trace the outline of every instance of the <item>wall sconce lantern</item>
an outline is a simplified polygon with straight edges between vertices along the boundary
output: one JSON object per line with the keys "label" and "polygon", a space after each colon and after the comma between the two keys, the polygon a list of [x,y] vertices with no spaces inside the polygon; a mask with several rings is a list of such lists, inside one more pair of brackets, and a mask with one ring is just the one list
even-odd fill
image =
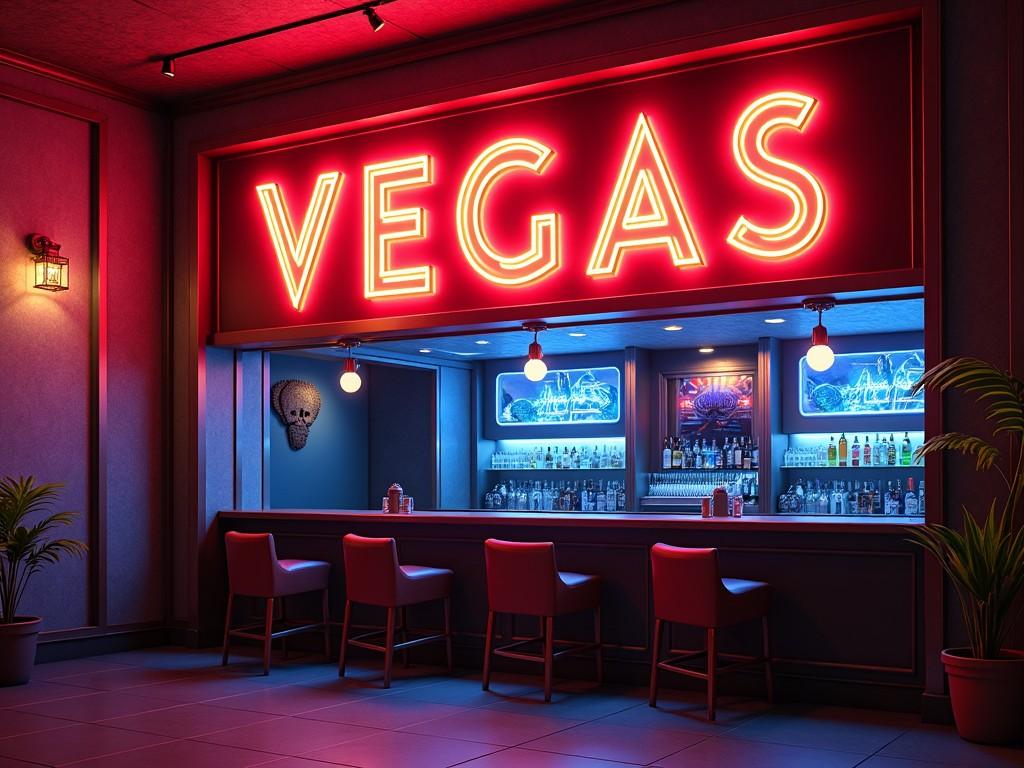
{"label": "wall sconce lantern", "polygon": [[40,234],[34,233],[26,237],[26,244],[34,262],[34,274],[33,287],[40,289],[54,292],[68,290],[69,260],[59,254],[61,245]]}

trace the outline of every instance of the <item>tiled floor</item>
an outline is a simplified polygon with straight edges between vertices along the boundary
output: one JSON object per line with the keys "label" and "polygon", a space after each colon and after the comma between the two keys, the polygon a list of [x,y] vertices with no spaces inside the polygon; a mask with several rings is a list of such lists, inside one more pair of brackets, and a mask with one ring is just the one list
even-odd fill
{"label": "tiled floor", "polygon": [[666,692],[657,711],[648,708],[643,690],[593,689],[580,682],[564,682],[549,706],[543,703],[536,678],[498,677],[490,692],[481,691],[478,677],[449,677],[416,667],[401,670],[390,691],[379,688],[377,668],[355,667],[352,679],[338,680],[335,667],[312,658],[277,664],[267,679],[245,658],[222,670],[217,653],[155,649],[38,666],[29,686],[0,689],[0,768],[60,765],[155,768],[323,768],[334,765],[374,768],[520,768],[608,768],[635,765],[669,768],[881,768],[1024,766],[1024,748],[984,748],[960,740],[952,729],[921,725],[915,716],[825,707],[767,707],[763,702],[723,698],[716,724],[705,723],[701,696]]}

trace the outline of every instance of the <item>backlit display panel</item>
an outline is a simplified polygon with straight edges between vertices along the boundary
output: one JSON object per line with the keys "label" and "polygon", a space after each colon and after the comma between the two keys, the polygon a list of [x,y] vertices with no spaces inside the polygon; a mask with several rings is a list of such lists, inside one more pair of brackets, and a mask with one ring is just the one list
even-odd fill
{"label": "backlit display panel", "polygon": [[925,371],[923,349],[913,350],[842,353],[836,354],[833,366],[822,373],[809,368],[805,356],[799,360],[799,409],[802,416],[843,416],[909,414],[924,413],[924,392],[912,394],[911,389]]}
{"label": "backlit display panel", "polygon": [[502,426],[520,426],[618,423],[621,410],[621,375],[619,369],[614,367],[550,370],[540,382],[531,382],[521,371],[501,373],[496,376],[496,422]]}

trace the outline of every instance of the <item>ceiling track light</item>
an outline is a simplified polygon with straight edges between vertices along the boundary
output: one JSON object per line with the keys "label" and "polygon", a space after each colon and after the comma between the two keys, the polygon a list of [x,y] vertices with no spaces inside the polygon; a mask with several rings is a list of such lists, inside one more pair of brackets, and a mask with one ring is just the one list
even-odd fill
{"label": "ceiling track light", "polygon": [[171,78],[175,77],[175,62],[179,59],[242,43],[309,25],[334,19],[343,16],[361,13],[365,16],[373,31],[377,32],[386,24],[377,12],[377,8],[397,1],[395,0],[372,0],[308,18],[286,23],[265,29],[202,45],[173,53],[160,56],[161,64],[161,73],[166,77]]}
{"label": "ceiling track light", "polygon": [[813,370],[822,372],[830,369],[834,363],[835,355],[829,343],[827,328],[822,323],[823,312],[831,310],[837,305],[833,297],[822,298],[808,299],[803,302],[804,309],[818,312],[818,323],[812,331],[811,345],[806,355],[807,364]]}
{"label": "ceiling track light", "polygon": [[361,340],[355,339],[347,339],[338,341],[338,346],[348,350],[348,356],[345,360],[343,372],[339,379],[339,386],[345,393],[352,394],[356,392],[361,388],[362,382],[361,377],[358,372],[359,367],[356,360],[352,355],[352,350],[362,344]]}
{"label": "ceiling track light", "polygon": [[530,322],[523,324],[523,329],[534,334],[533,341],[529,346],[528,353],[528,358],[524,366],[524,373],[527,379],[534,382],[542,381],[547,373],[547,366],[544,362],[542,348],[538,341],[538,334],[548,328],[547,324],[543,322]]}

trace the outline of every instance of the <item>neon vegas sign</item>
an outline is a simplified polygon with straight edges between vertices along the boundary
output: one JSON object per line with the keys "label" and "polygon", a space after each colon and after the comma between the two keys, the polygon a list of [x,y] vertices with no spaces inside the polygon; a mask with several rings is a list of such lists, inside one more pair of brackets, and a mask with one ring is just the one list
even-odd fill
{"label": "neon vegas sign", "polygon": [[[817,97],[795,91],[774,91],[755,99],[737,116],[730,146],[737,167],[749,181],[786,198],[792,214],[782,221],[768,221],[741,213],[724,239],[728,246],[753,259],[771,261],[796,257],[813,247],[827,225],[828,194],[812,170],[772,152],[771,137],[783,130],[802,132],[813,118]],[[677,269],[700,268],[706,264],[695,228],[687,214],[680,183],[659,140],[657,126],[641,111],[622,154],[622,161],[584,273],[591,279],[614,278],[631,250],[661,250]],[[487,204],[492,191],[511,173],[542,174],[558,157],[556,149],[528,136],[512,136],[488,145],[476,157],[462,177],[454,207],[454,224],[462,256],[483,281],[502,286],[523,286],[545,280],[563,265],[559,211],[537,212],[528,218],[529,245],[520,252],[499,249],[488,236],[487,216],[501,215]],[[434,182],[434,161],[430,155],[422,154],[365,165],[362,169],[363,297],[374,301],[436,293],[437,265],[427,263],[398,267],[393,264],[394,251],[402,244],[429,238],[424,207],[396,207],[392,200],[393,193],[421,188]],[[300,312],[312,286],[346,175],[334,169],[321,172],[315,181],[299,230],[280,186],[272,180],[255,188],[291,305]]]}

